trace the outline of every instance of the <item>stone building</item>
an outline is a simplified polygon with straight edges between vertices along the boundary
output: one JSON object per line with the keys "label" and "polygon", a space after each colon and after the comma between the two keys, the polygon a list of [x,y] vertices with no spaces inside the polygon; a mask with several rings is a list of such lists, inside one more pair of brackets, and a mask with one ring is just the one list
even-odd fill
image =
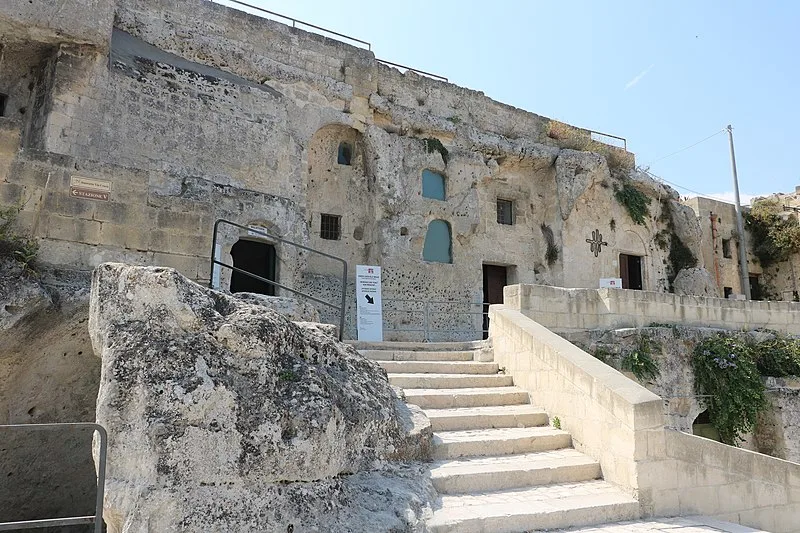
{"label": "stone building", "polygon": [[[739,249],[740,243],[736,227],[735,208],[733,204],[708,198],[695,197],[685,200],[684,204],[690,207],[696,212],[702,233],[702,250],[703,262],[714,277],[719,297],[734,297],[742,294],[739,269]],[[751,297],[756,300],[768,299],[773,300],[796,301],[797,297],[800,269],[800,254],[794,253],[783,259],[767,265],[762,264],[754,252],[759,237],[750,231],[746,231],[746,236],[748,275]],[[783,218],[798,217],[800,213],[800,192],[786,194],[778,193],[765,198],[756,198],[755,203],[767,199],[777,201]],[[749,207],[744,207],[745,213],[749,211]]]}
{"label": "stone building", "polygon": [[[482,93],[380,63],[372,52],[203,0],[172,2],[156,0],[69,0],[49,9],[14,0],[0,6],[2,116],[0,122],[0,204],[20,207],[18,230],[40,241],[39,263],[62,270],[86,272],[104,261],[171,266],[203,284],[210,281],[214,221],[225,219],[255,230],[221,226],[216,254],[223,261],[272,279],[285,286],[338,302],[341,265],[283,241],[289,241],[346,259],[352,270],[356,264],[382,265],[387,328],[412,329],[419,325],[421,300],[451,302],[433,312],[452,329],[481,330],[479,314],[485,301],[498,301],[501,285],[520,282],[596,288],[600,278],[622,278],[626,287],[666,292],[679,268],[696,265],[670,262],[670,249],[678,239],[701,263],[699,230],[691,214],[672,190],[633,170],[633,153],[593,140],[592,133],[491,100]],[[217,282],[224,289],[275,292],[223,269]],[[639,192],[649,201],[636,223],[616,191]],[[323,317],[331,318],[336,312],[323,307]]]}

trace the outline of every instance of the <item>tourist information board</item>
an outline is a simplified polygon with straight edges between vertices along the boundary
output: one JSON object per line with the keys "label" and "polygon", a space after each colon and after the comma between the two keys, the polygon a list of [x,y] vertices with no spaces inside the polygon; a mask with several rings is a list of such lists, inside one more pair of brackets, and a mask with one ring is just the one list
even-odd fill
{"label": "tourist information board", "polygon": [[371,341],[383,341],[383,330],[381,286],[381,267],[376,266],[356,265],[357,326],[358,340]]}

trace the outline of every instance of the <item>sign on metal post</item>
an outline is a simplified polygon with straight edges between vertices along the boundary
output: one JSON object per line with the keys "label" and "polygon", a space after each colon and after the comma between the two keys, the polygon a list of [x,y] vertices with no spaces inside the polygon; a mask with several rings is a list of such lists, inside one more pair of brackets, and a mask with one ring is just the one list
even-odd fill
{"label": "sign on metal post", "polygon": [[358,334],[358,340],[371,341],[383,341],[382,299],[381,292],[381,267],[374,266],[356,265],[357,328]]}

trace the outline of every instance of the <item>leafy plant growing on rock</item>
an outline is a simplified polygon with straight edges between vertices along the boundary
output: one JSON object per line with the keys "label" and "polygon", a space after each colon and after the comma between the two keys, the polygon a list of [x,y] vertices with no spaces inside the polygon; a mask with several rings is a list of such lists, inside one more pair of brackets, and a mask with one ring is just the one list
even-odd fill
{"label": "leafy plant growing on rock", "polygon": [[448,164],[449,154],[448,150],[444,146],[439,139],[435,138],[424,138],[422,140],[425,147],[427,153],[438,152],[441,156],[445,164]]}
{"label": "leafy plant growing on rock", "polygon": [[621,362],[620,367],[624,370],[631,372],[639,381],[644,382],[650,381],[656,379],[660,372],[659,364],[652,358],[652,340],[645,335],[641,335],[634,350],[624,356]]}
{"label": "leafy plant growing on rock", "polygon": [[756,364],[760,374],[764,376],[777,377],[800,376],[800,340],[775,333],[775,337],[752,343],[751,347]]}
{"label": "leafy plant growing on rock", "polygon": [[39,243],[34,239],[23,236],[17,233],[15,229],[16,220],[22,208],[21,206],[10,206],[12,207],[0,208],[0,219],[3,221],[0,224],[0,258],[13,260],[22,267],[25,273],[30,274],[36,274],[34,262],[39,250]]}
{"label": "leafy plant growing on rock", "polygon": [[695,378],[695,391],[704,397],[712,424],[717,430],[723,442],[735,446],[742,440],[742,436],[753,428],[759,412],[767,406],[763,383],[755,361],[752,346],[740,336],[729,336],[718,334],[697,344],[693,353],[692,362]]}
{"label": "leafy plant growing on rock", "polygon": [[622,186],[615,186],[615,197],[619,203],[625,207],[632,220],[637,224],[641,225],[645,225],[646,218],[650,216],[649,206],[653,200],[638,189],[628,180],[623,180]]}
{"label": "leafy plant growing on rock", "polygon": [[751,209],[745,216],[746,227],[753,237],[752,241],[753,251],[758,258],[762,266],[768,266],[774,263],[784,261],[793,253],[800,251],[800,224],[795,217],[781,217],[783,209],[780,200],[773,198],[756,201]]}
{"label": "leafy plant growing on rock", "polygon": [[562,429],[561,422],[560,418],[558,416],[554,416],[552,420],[552,424],[555,429],[560,430]]}
{"label": "leafy plant growing on rock", "polygon": [[554,233],[549,225],[542,223],[540,227],[543,237],[546,242],[546,249],[545,258],[549,266],[551,266],[558,260],[559,254],[559,250],[555,243]]}

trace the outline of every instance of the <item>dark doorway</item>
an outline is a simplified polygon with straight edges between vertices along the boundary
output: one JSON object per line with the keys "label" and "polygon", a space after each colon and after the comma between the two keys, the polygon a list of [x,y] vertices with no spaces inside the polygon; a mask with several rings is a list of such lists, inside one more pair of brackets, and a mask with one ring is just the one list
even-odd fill
{"label": "dark doorway", "polygon": [[[271,244],[257,241],[239,240],[232,248],[231,252],[234,267],[241,269],[269,280],[276,281],[276,248]],[[231,285],[230,289],[232,293],[241,292],[257,293],[274,296],[276,291],[274,286],[239,272],[233,271],[231,279]]]}
{"label": "dark doorway", "polygon": [[763,298],[762,292],[759,280],[759,276],[750,275],[749,278],[751,297],[752,300],[762,300]]}
{"label": "dark doorway", "polygon": [[633,255],[624,254],[620,254],[619,258],[620,274],[623,289],[643,290],[642,265],[642,257]]}
{"label": "dark doorway", "polygon": [[483,264],[483,303],[483,339],[488,337],[489,320],[488,315],[489,305],[503,303],[503,288],[507,285],[508,277],[507,267],[503,266],[489,265]]}

